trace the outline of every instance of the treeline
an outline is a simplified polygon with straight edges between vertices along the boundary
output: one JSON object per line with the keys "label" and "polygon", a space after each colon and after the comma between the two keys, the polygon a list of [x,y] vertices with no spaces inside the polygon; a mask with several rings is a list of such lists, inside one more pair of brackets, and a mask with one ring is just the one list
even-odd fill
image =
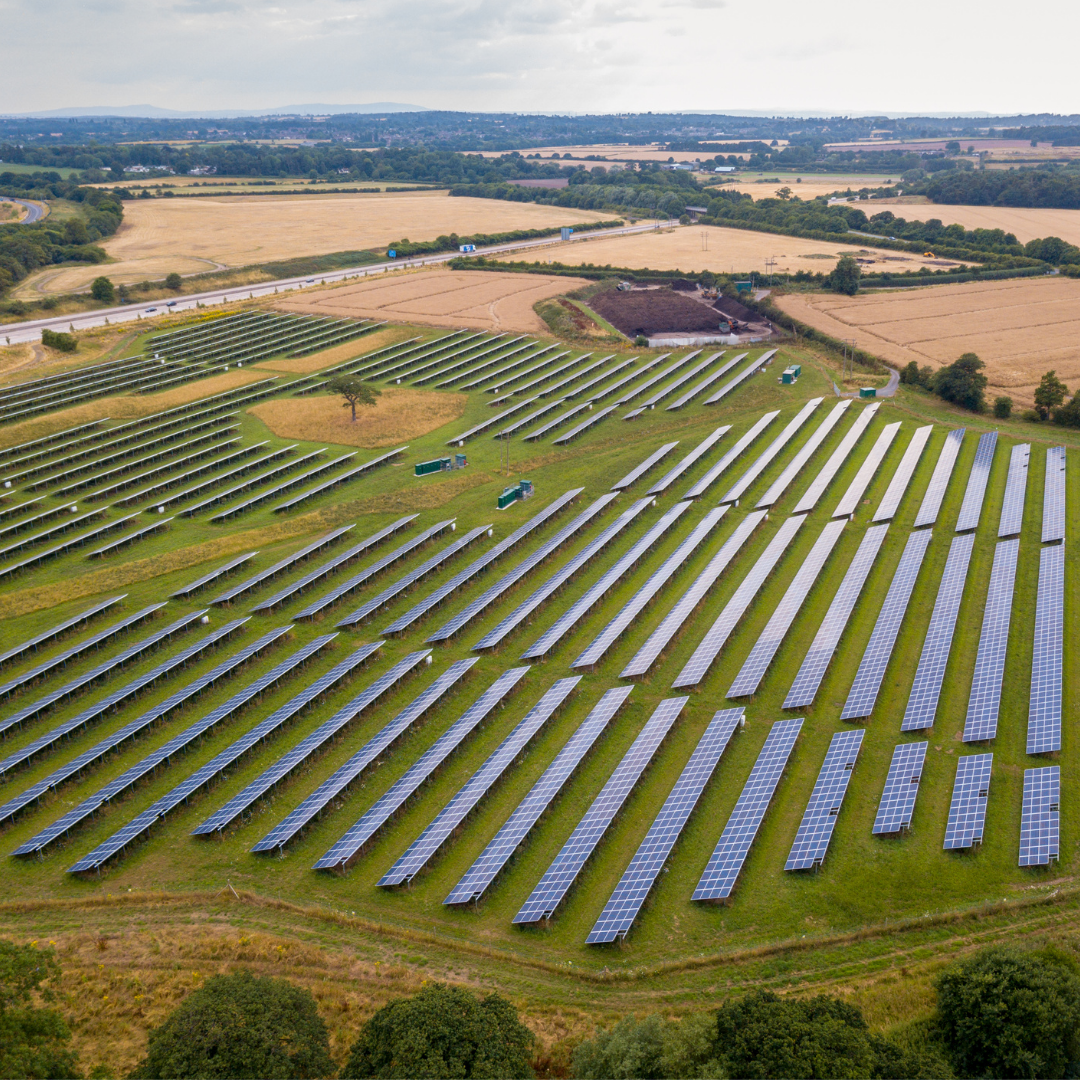
{"label": "treeline", "polygon": [[919,186],[918,191],[925,194],[935,203],[954,205],[977,205],[1032,208],[1080,209],[1080,171],[1056,168],[1025,169],[1013,168],[1006,170],[987,170],[956,172],[936,175]]}
{"label": "treeline", "polygon": [[[395,257],[407,257],[456,250],[463,245],[488,246],[553,236],[560,231],[560,226],[540,229],[515,230],[492,234],[479,233],[461,237],[455,233],[441,235],[432,241],[415,242],[405,239],[389,244],[387,249],[395,252]],[[569,226],[576,233],[621,226],[623,221],[598,221]]]}

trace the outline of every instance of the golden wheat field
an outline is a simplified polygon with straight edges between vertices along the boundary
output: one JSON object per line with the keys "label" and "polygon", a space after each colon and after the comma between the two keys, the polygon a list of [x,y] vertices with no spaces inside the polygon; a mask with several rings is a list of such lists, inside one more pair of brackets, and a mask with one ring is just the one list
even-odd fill
{"label": "golden wheat field", "polygon": [[900,367],[913,360],[936,367],[951,362],[964,352],[975,352],[986,364],[991,387],[1001,389],[1018,401],[1031,402],[1034,389],[1045,370],[1054,369],[1071,389],[1080,389],[1080,280],[1058,277],[924,287],[851,297],[828,294],[793,294],[774,298],[779,306],[790,315],[838,338],[854,338],[859,346]]}
{"label": "golden wheat field", "polygon": [[276,306],[283,310],[300,313],[400,321],[441,326],[530,333],[542,332],[547,328],[532,308],[537,302],[586,284],[586,279],[477,271],[454,271],[438,268],[386,276],[322,289],[313,288],[305,291],[302,299],[280,301]]}
{"label": "golden wheat field", "polygon": [[[694,271],[734,272],[767,271],[767,260],[773,260],[772,271],[783,273],[829,271],[841,255],[853,255],[865,261],[862,267],[868,272],[917,270],[924,265],[940,268],[961,265],[943,260],[929,260],[909,253],[870,249],[738,229],[691,225],[614,237],[579,240],[546,246],[538,257],[542,261],[560,262],[570,265],[594,264],[618,267]],[[507,261],[522,257],[511,254],[506,257]]]}
{"label": "golden wheat field", "polygon": [[[185,274],[347,250],[379,249],[404,238],[419,242],[455,232],[464,235],[555,227],[611,219],[610,215],[590,211],[482,199],[450,198],[446,192],[429,191],[403,194],[209,198],[131,201],[125,204],[125,219],[117,233],[102,244],[114,262],[104,271],[117,284],[160,278],[173,271]],[[67,293],[87,287],[103,270],[98,265],[45,270],[22,283],[20,295]]]}

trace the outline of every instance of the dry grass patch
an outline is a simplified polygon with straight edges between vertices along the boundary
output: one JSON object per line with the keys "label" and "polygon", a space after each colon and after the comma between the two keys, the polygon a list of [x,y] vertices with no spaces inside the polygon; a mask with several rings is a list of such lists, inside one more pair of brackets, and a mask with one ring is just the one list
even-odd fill
{"label": "dry grass patch", "polygon": [[129,355],[128,345],[138,336],[139,331],[114,327],[103,327],[90,331],[78,333],[79,349],[75,354],[65,353],[34,343],[27,343],[0,348],[0,386],[61,374],[85,366]]}
{"label": "dry grass patch", "polygon": [[467,394],[433,392],[403,387],[390,387],[383,390],[374,407],[358,407],[356,423],[352,423],[350,409],[337,396],[321,396],[265,401],[254,406],[248,411],[259,418],[276,435],[283,438],[369,448],[386,447],[423,435],[457,419],[464,413],[468,400]]}
{"label": "dry grass patch", "polygon": [[260,362],[256,367],[270,371],[303,374],[310,374],[330,366],[346,362],[359,356],[416,336],[415,331],[410,327],[393,326],[367,335],[359,339],[308,356]]}

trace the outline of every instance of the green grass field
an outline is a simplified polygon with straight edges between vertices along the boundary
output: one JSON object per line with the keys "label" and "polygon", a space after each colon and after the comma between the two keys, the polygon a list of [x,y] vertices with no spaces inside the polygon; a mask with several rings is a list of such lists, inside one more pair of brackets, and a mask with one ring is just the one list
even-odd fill
{"label": "green grass field", "polygon": [[[259,549],[243,576],[272,564],[333,526],[356,521],[352,543],[415,508],[422,528],[452,515],[459,534],[481,523],[495,530],[34,860],[6,860],[4,931],[25,937],[72,928],[78,910],[103,923],[144,927],[163,895],[191,898],[198,911],[219,910],[236,925],[287,926],[302,939],[594,1012],[655,1006],[681,1007],[726,988],[760,982],[772,985],[833,985],[947,956],[958,942],[1072,920],[1076,765],[1069,756],[1077,711],[1072,616],[1077,582],[1067,574],[1061,863],[1037,871],[1017,867],[1023,769],[1047,763],[1024,754],[1046,446],[1077,443],[1067,430],[1016,422],[996,424],[906,389],[885,403],[725,646],[549,926],[515,929],[510,922],[710,625],[864,406],[855,401],[640,685],[478,905],[456,910],[441,902],[607,688],[618,685],[620,670],[832,407],[832,373],[819,356],[785,347],[765,375],[754,376],[717,409],[694,403],[673,414],[660,407],[627,424],[613,415],[568,447],[512,442],[510,479],[500,473],[500,445],[485,434],[468,443],[466,470],[414,479],[411,464],[444,454],[446,440],[490,415],[487,393],[474,392],[461,420],[413,441],[403,463],[378,470],[307,504],[284,522],[266,506],[218,526],[201,514],[122,551],[102,563],[78,551],[7,582],[0,597],[8,648],[76,613],[96,599],[126,591],[123,612],[166,599],[172,591],[238,553]],[[591,948],[583,943],[599,913],[716,709],[731,706],[723,695],[882,427],[904,422],[864,501],[801,609],[628,938],[621,945]],[[408,889],[381,890],[374,883],[809,397],[825,395],[823,404],[569,699]],[[823,867],[812,874],[782,869],[849,688],[948,429],[968,431]],[[433,775],[344,875],[314,872],[310,866],[766,409],[782,410],[780,417]],[[733,430],[493,654],[482,654],[471,672],[290,846],[280,858],[250,854],[250,847],[453,660],[473,655],[471,646],[720,423]],[[879,840],[870,834],[979,434],[998,426],[1000,436],[910,834]],[[362,642],[570,487],[585,487],[578,500],[400,638],[388,638],[376,658],[153,828],[96,876],[71,876],[65,869]],[[680,446],[595,521],[217,839],[203,841],[188,834],[271,763],[666,440]],[[960,743],[1011,448],[1017,441],[1033,445],[998,737],[989,748]],[[5,854],[437,550],[451,538],[436,539],[314,622],[296,622],[287,641],[24,813],[2,835]],[[812,708],[785,714],[780,705],[911,436],[920,423],[936,426]],[[699,905],[689,899],[772,723],[792,714],[806,723],[729,905]],[[240,635],[41,757],[0,788],[3,802],[289,616],[411,532],[271,613],[255,614]],[[958,755],[992,748],[994,754],[985,843],[964,854],[941,850]],[[15,733],[3,743],[7,753],[191,643],[198,627]],[[922,993],[889,991],[883,982],[861,999],[878,1026],[918,1013]],[[211,628],[253,605],[341,549],[342,541],[226,610],[211,608]],[[110,654],[77,660],[60,675],[3,703],[5,715]],[[525,476],[537,497],[499,512],[494,501],[506,484]],[[1074,551],[1080,475],[1068,473],[1068,549]],[[6,679],[68,646],[87,629],[2,672]],[[190,602],[170,601],[163,618],[206,607],[213,586]],[[287,443],[244,413],[246,440]],[[791,360],[803,362],[803,379],[783,388],[774,377]],[[124,635],[128,644],[150,632],[138,627]]]}

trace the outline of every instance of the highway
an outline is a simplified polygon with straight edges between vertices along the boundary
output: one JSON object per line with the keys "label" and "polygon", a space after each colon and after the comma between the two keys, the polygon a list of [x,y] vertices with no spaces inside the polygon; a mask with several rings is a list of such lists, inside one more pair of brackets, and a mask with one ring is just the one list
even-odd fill
{"label": "highway", "polygon": [[19,224],[32,224],[37,222],[44,218],[46,213],[46,208],[37,203],[26,200],[4,196],[0,196],[0,201],[15,203],[24,207],[27,211],[27,217]]}
{"label": "highway", "polygon": [[[43,329],[80,331],[110,324],[122,324],[224,302],[258,298],[312,286],[374,276],[399,270],[440,264],[459,257],[473,258],[528,250],[563,243],[558,236],[489,246],[463,257],[455,251],[404,259],[392,259],[362,267],[334,270],[307,276],[270,281],[257,285],[226,288],[179,297],[174,301],[159,300],[95,310],[80,314],[0,324],[0,343],[15,344],[39,340]],[[568,242],[579,243],[594,239],[645,232],[677,225],[677,221],[670,220],[577,234]]]}

